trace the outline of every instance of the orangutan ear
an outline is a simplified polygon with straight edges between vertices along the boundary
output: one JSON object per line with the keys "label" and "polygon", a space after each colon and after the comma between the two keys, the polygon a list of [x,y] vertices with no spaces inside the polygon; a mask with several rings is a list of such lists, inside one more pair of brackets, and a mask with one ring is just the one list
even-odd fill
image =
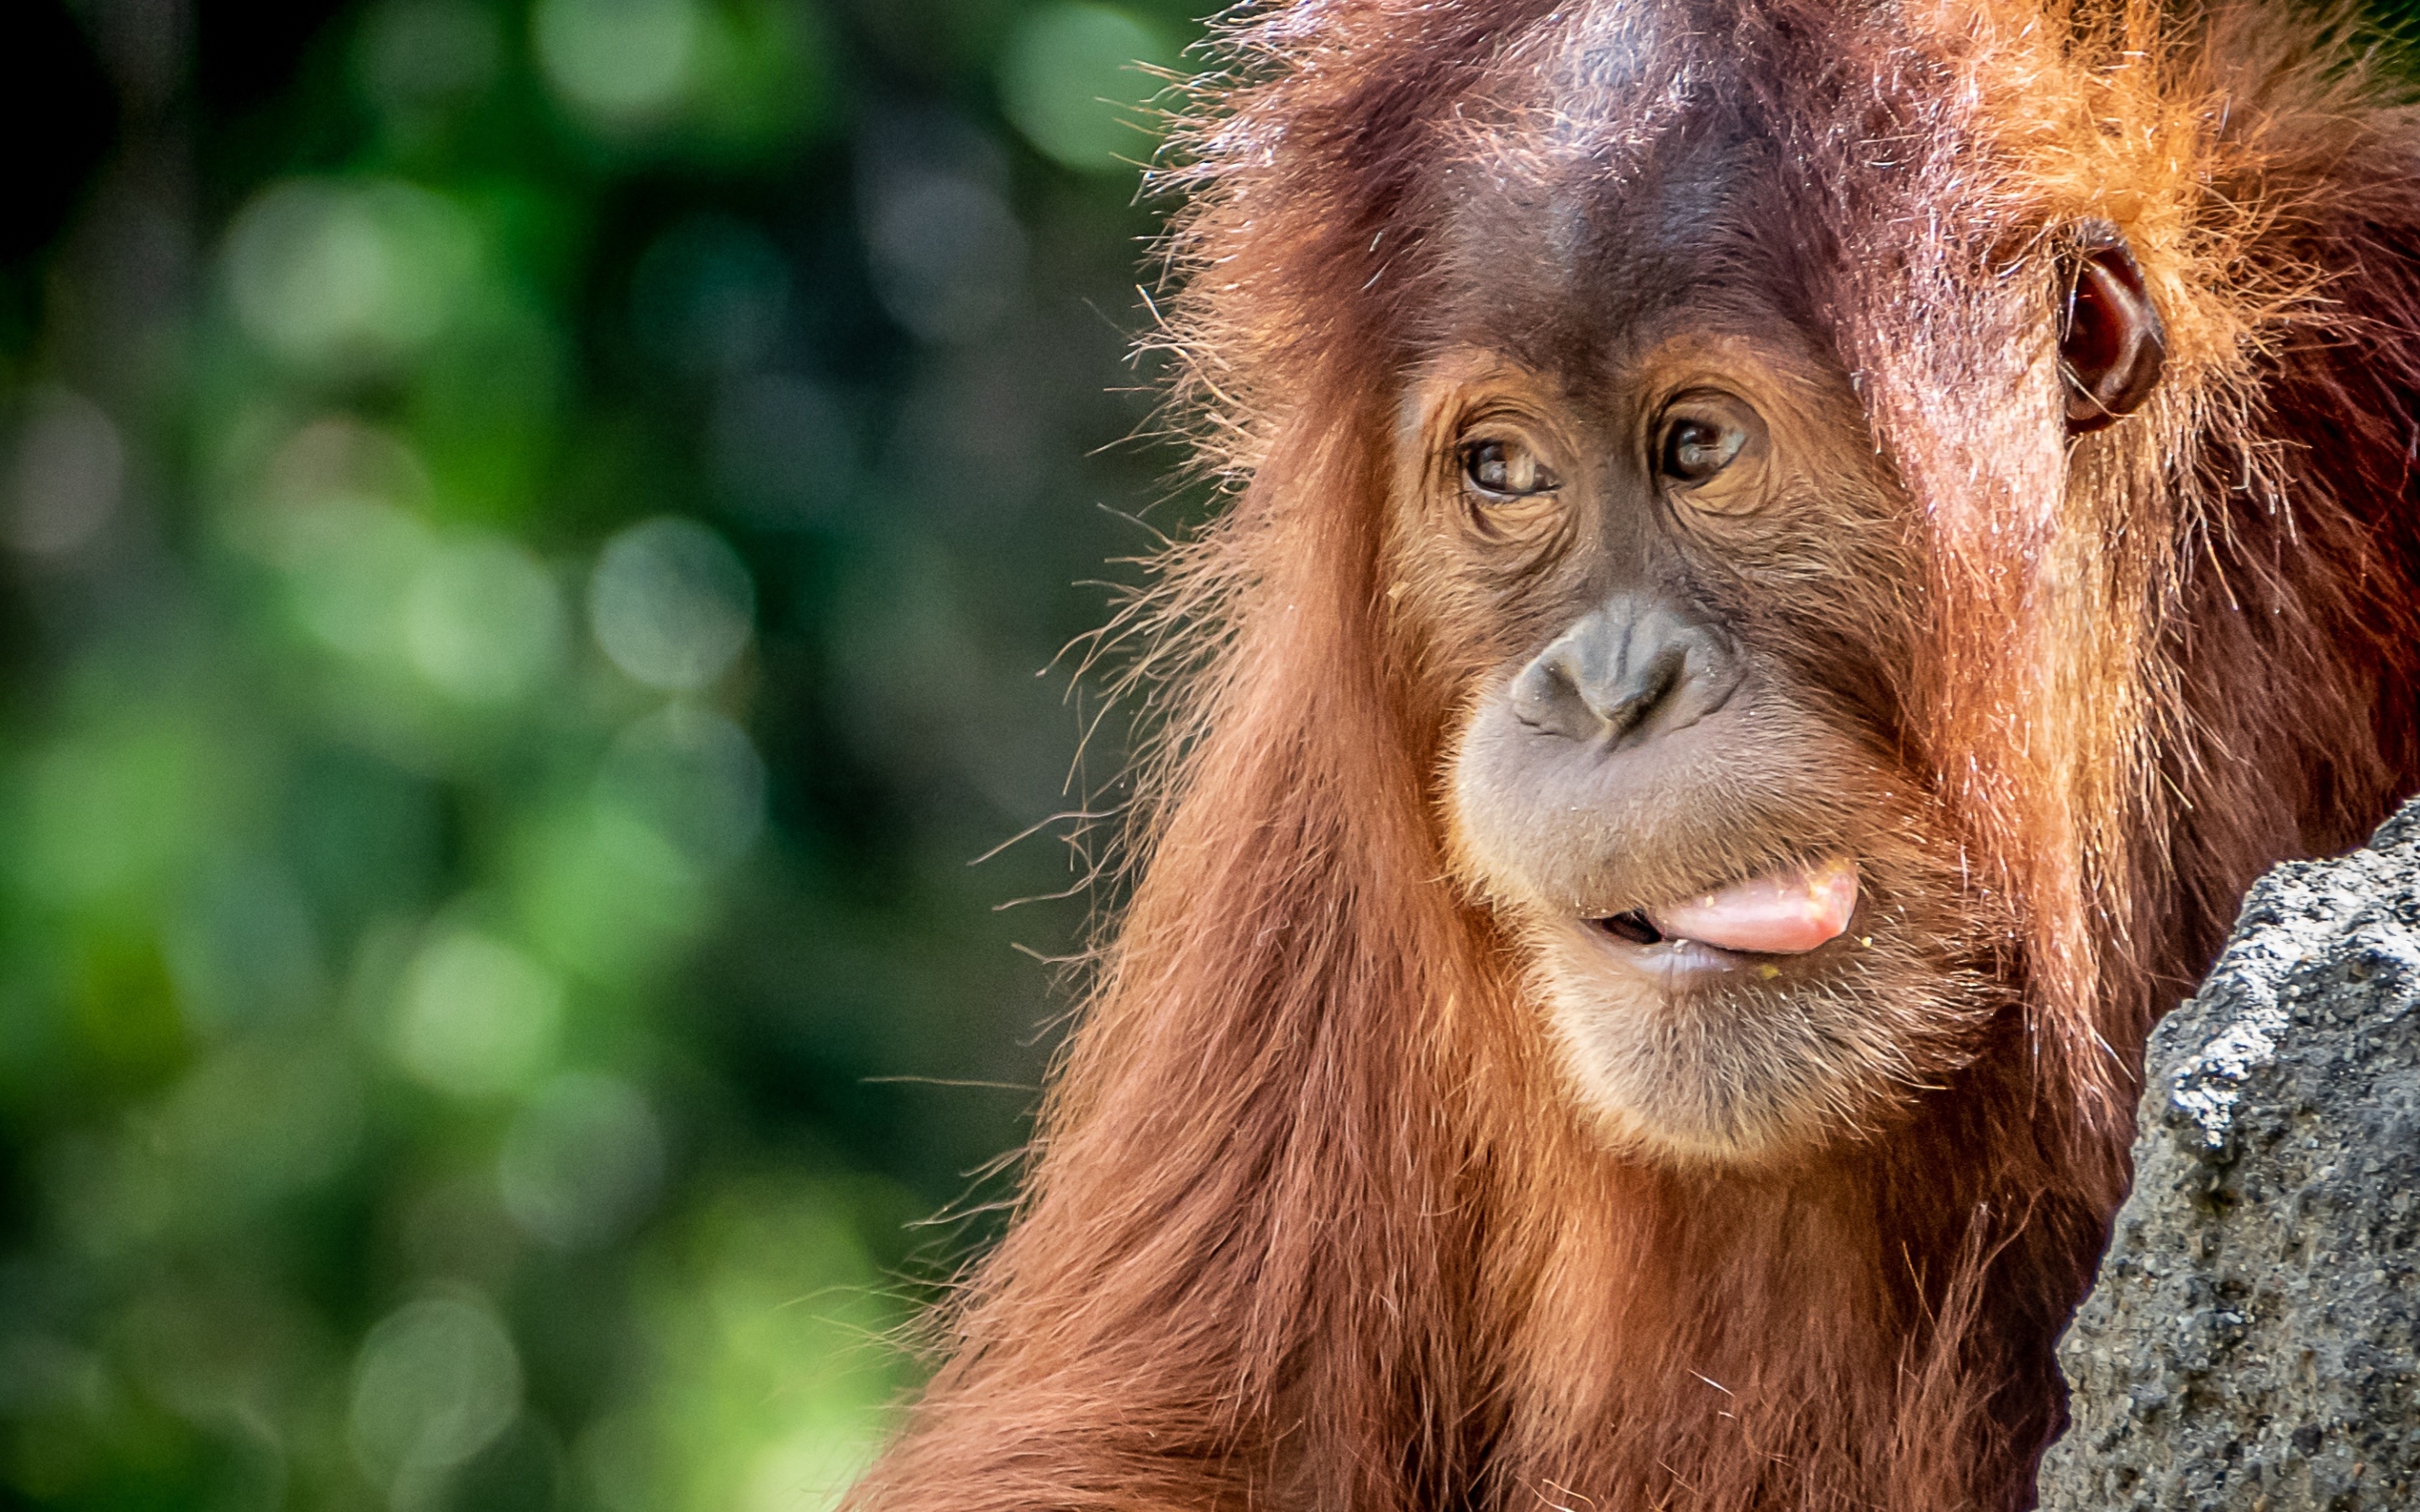
{"label": "orangutan ear", "polygon": [[2165,352],[2164,325],[2147,292],[2140,270],[2121,233],[2106,223],[2091,227],[2066,277],[2058,351],[2066,391],[2066,425],[2071,436],[2099,430],[2136,409],[2149,398],[2162,373]]}

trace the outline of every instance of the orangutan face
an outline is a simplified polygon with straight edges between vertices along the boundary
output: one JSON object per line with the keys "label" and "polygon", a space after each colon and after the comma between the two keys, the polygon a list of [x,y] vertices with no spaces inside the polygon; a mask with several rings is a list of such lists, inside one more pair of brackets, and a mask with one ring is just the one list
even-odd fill
{"label": "orangutan face", "polygon": [[[1615,1142],[1678,1161],[1771,1164],[1882,1126],[1919,1090],[1972,1057],[1979,1024],[2001,999],[1993,953],[2006,926],[1965,872],[1962,848],[1906,755],[1903,706],[1922,630],[1923,575],[1911,510],[1878,453],[1851,383],[1793,306],[1787,266],[1759,276],[1721,236],[1632,255],[1616,236],[1565,236],[1466,263],[1512,270],[1468,291],[1408,393],[1399,429],[1392,602],[1450,729],[1441,806],[1460,877],[1516,943],[1560,1045],[1574,1090]],[[2085,429],[2148,391],[2141,331],[2123,328],[2122,265],[2104,249],[2082,270],[2092,301],[2044,300],[2044,321],[2062,319]],[[1683,188],[1668,194],[1688,205],[1725,197]],[[1671,213],[1618,222],[1672,224]]]}
{"label": "orangutan face", "polygon": [[1617,1141],[1682,1158],[1760,1162],[1878,1121],[1923,1079],[1955,1064],[1981,1002],[1954,863],[1939,863],[1917,784],[1891,755],[1897,625],[1845,598],[1847,584],[1892,583],[1910,572],[1892,497],[1849,412],[1799,353],[1740,334],[1681,327],[1588,372],[1543,371],[1500,353],[1459,349],[1435,362],[1404,418],[1402,575],[1421,642],[1452,667],[1439,694],[1457,713],[1444,805],[1460,873],[1519,941],[1579,1096]]}

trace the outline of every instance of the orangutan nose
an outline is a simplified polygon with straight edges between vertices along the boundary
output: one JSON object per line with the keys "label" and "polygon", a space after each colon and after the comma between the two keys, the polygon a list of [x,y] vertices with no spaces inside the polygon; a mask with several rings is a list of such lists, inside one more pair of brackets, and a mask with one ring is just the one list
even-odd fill
{"label": "orangutan nose", "polygon": [[1621,594],[1588,613],[1552,642],[1516,676],[1510,694],[1514,714],[1531,727],[1579,741],[1605,741],[1611,746],[1633,744],[1691,725],[1721,705],[1740,681],[1737,659],[1722,637],[1669,607]]}

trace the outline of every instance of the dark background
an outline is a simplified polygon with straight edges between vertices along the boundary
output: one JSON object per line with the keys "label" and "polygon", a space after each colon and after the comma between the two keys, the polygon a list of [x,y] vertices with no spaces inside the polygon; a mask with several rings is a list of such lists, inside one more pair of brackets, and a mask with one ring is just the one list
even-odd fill
{"label": "dark background", "polygon": [[1133,440],[1152,408],[1126,353],[1146,315],[1134,288],[1155,214],[1136,199],[1156,79],[1199,33],[1177,0],[1094,5],[993,0],[13,0],[0,10],[9,213],[0,236],[0,1508],[815,1508],[845,1482],[918,1368],[895,1330],[989,1231],[1069,991],[1044,961],[1079,948],[1096,895],[1053,814],[1117,802],[1115,722],[1077,758],[1098,699],[1054,656],[1108,615],[1110,579],[1193,507],[1167,487],[1174,455]]}

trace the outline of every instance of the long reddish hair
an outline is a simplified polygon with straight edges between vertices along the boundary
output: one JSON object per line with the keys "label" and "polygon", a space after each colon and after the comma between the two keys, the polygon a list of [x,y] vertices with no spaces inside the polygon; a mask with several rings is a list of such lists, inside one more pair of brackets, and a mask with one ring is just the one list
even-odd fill
{"label": "long reddish hair", "polygon": [[[2122,1188],[2143,1038],[2214,953],[2247,882],[2275,859],[2345,847],[2413,786],[2420,446],[2420,128],[2340,24],[2279,5],[1935,3],[1306,0],[1238,20],[1181,136],[1179,398],[1235,497],[1207,532],[1171,551],[1143,615],[1157,717],[1132,850],[1140,871],[1043,1113],[1020,1213],[944,1319],[946,1362],[853,1504],[932,1512],[1180,1506],[1936,1509],[2027,1504],[2032,1460],[2062,1417],[2050,1345],[2085,1287]],[[1923,656],[1901,738],[1966,841],[1976,896],[2005,911],[2007,1001],[1975,1059],[1898,1127],[1786,1174],[1668,1169],[1606,1153],[1572,1106],[1502,932],[1447,881],[1435,792],[1446,713],[1396,657],[1380,576],[1400,377],[1445,266],[1427,224],[1442,162],[1528,147],[1480,119],[1490,85],[1592,27],[1621,41],[1635,90],[1582,127],[1648,141],[1708,90],[1743,101],[1810,185],[1809,299],[1907,495],[1928,579],[1873,587],[1876,615],[1914,616]],[[2145,412],[2071,444],[2059,427],[2053,307],[2062,257],[2091,222],[2123,230],[2168,329],[2167,377]]]}

